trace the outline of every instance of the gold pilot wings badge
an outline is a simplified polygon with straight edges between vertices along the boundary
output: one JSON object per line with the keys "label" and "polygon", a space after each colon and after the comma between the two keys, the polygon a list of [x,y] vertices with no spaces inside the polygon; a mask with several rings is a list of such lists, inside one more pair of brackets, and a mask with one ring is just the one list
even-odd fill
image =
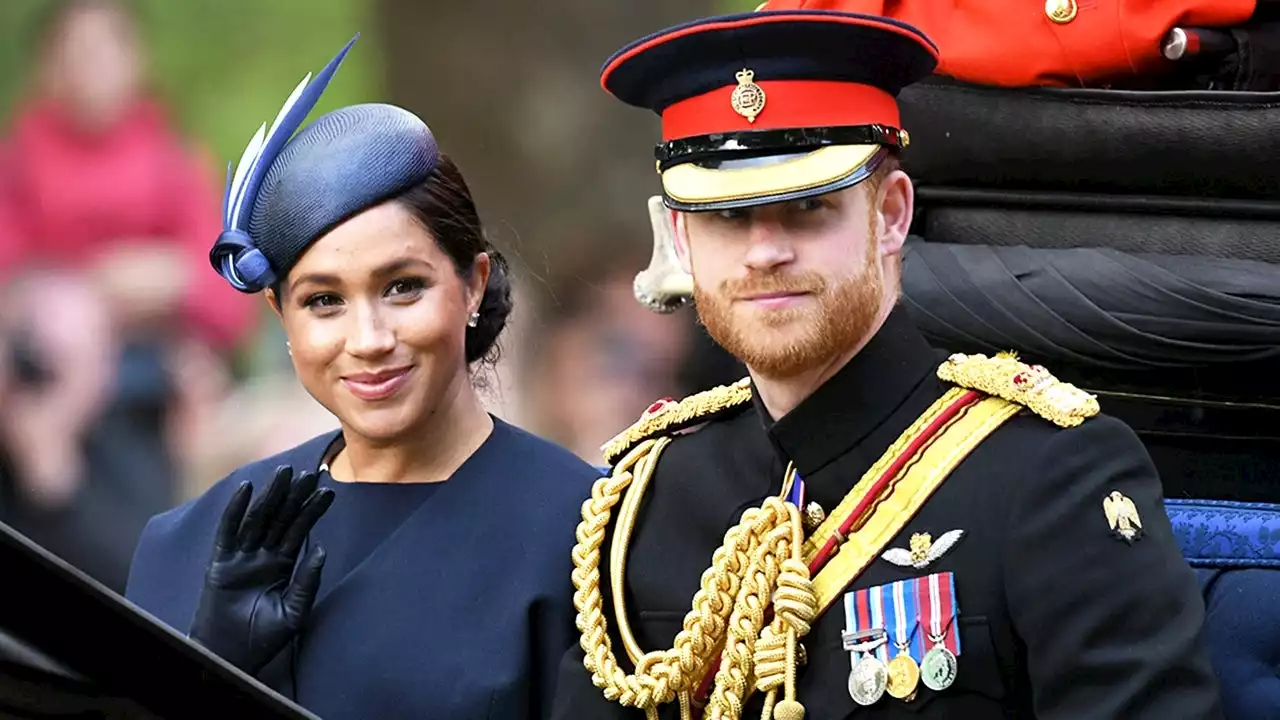
{"label": "gold pilot wings badge", "polygon": [[1118,491],[1113,491],[1103,500],[1103,508],[1112,534],[1130,544],[1142,537],[1143,531],[1141,520],[1136,507],[1131,499]]}
{"label": "gold pilot wings badge", "polygon": [[890,548],[881,555],[882,559],[897,566],[924,569],[939,559],[958,543],[965,533],[961,528],[943,533],[935,542],[929,533],[914,533],[910,540],[910,549],[900,548]]}

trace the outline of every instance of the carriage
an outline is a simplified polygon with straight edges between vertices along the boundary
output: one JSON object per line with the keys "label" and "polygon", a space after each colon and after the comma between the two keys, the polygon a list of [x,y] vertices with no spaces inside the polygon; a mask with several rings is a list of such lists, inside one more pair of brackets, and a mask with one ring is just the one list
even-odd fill
{"label": "carriage", "polygon": [[1280,712],[1280,681],[1273,661],[1280,649],[1280,620],[1269,610],[1280,596],[1280,142],[1280,96],[1270,91],[1202,88],[1139,90],[988,86],[939,77],[902,93],[903,122],[914,134],[903,165],[916,183],[918,209],[903,266],[903,301],[932,344],[947,351],[988,353],[1017,348],[1022,359],[1052,367],[1056,375],[1097,394],[1104,410],[1128,422],[1144,441],[1163,479],[1168,513],[1185,557],[1196,572],[1206,603],[1206,639],[1221,685],[1227,718],[1261,718]]}

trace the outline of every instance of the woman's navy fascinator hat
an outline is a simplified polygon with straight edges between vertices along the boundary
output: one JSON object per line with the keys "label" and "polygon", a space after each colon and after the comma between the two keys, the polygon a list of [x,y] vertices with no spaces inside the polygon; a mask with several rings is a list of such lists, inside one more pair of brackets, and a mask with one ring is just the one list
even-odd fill
{"label": "woman's navy fascinator hat", "polygon": [[439,148],[428,126],[413,113],[388,104],[359,104],[326,113],[295,135],[359,36],[355,36],[314,78],[309,73],[291,94],[270,127],[263,124],[250,141],[234,171],[228,166],[228,182],[223,205],[223,230],[209,254],[213,268],[237,290],[254,294],[281,281],[311,242],[351,216],[424,182],[436,168]]}

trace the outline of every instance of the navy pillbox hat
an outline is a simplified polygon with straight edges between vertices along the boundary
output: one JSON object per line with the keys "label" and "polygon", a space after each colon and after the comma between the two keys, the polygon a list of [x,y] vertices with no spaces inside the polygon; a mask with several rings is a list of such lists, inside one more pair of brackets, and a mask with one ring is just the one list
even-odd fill
{"label": "navy pillbox hat", "polygon": [[362,104],[341,108],[324,115],[294,135],[323,92],[343,58],[355,42],[354,38],[315,78],[304,77],[269,130],[260,127],[229,180],[224,201],[224,228],[209,256],[214,268],[236,289],[249,293],[258,292],[283,279],[310,243],[343,221],[426,180],[437,166],[438,148],[432,132],[420,118],[405,109],[385,104]]}

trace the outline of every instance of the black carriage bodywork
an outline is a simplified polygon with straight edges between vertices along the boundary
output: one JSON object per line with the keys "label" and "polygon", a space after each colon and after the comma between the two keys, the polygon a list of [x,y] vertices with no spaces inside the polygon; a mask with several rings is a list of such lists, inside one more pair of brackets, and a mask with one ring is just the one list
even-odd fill
{"label": "black carriage bodywork", "polygon": [[1206,637],[1222,686],[1227,718],[1264,717],[1280,706],[1280,683],[1269,661],[1280,647],[1280,624],[1266,610],[1280,592],[1280,141],[1280,93],[1213,90],[1138,91],[977,86],[939,77],[902,92],[903,123],[914,137],[902,160],[916,187],[917,212],[903,265],[903,301],[935,347],[958,353],[1010,351],[1098,395],[1104,411],[1128,422],[1145,442],[1164,482],[1167,508],[1184,553],[1199,577],[1207,606]]}

